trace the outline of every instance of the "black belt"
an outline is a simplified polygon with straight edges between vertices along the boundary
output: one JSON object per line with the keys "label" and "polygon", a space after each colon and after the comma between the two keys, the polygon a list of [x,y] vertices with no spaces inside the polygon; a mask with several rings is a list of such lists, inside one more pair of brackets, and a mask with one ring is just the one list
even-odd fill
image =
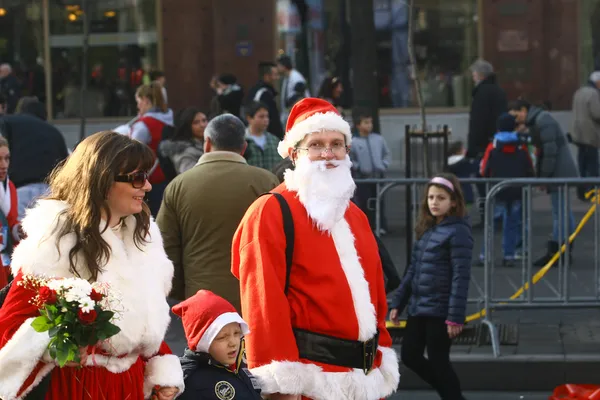
{"label": "black belt", "polygon": [[367,373],[371,371],[377,352],[379,332],[369,340],[365,342],[343,339],[331,336],[316,333],[300,329],[293,329],[299,353],[300,358],[322,363],[344,367],[360,369]]}

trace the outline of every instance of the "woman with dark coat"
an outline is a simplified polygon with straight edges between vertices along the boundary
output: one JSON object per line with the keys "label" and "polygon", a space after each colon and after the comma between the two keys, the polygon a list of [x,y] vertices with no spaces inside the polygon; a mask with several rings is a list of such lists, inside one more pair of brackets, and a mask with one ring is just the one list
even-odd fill
{"label": "woman with dark coat", "polygon": [[203,154],[204,135],[204,131],[208,123],[206,114],[193,107],[188,107],[181,111],[177,118],[174,135],[169,139],[162,141],[159,147],[159,153],[164,157],[168,157],[173,165],[176,174],[180,174],[192,168]]}

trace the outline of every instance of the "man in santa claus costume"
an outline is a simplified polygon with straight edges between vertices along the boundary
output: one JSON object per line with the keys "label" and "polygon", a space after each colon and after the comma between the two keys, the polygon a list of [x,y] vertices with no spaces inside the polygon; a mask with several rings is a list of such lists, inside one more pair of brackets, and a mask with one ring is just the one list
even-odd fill
{"label": "man in santa claus costume", "polygon": [[285,252],[289,238],[284,227],[284,209],[274,195],[262,196],[249,208],[234,237],[232,252],[232,272],[240,281],[242,312],[251,329],[247,339],[247,360],[252,373],[258,378],[263,394],[271,395],[272,400],[312,399],[317,400],[375,400],[387,397],[397,389],[399,376],[397,356],[385,326],[387,307],[383,276],[376,242],[365,215],[350,201],[355,189],[351,173],[348,151],[351,140],[350,126],[330,103],[320,99],[308,98],[297,103],[290,112],[285,136],[278,149],[282,157],[291,157],[296,169],[286,171],[284,183],[272,191],[281,195],[289,207],[293,224],[293,254]]}

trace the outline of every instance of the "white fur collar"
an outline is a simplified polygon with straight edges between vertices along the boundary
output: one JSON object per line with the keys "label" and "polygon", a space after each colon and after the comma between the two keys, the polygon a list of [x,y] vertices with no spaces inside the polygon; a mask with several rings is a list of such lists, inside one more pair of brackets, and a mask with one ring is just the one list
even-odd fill
{"label": "white fur collar", "polygon": [[[173,266],[164,251],[159,230],[156,224],[152,220],[147,244],[140,251],[133,242],[133,232],[136,222],[134,217],[130,216],[124,222],[123,233],[124,241],[120,240],[112,229],[108,229],[101,235],[111,247],[111,257],[98,278],[98,282],[107,282],[118,294],[121,300],[122,316],[115,323],[121,328],[121,332],[102,346],[112,354],[120,355],[136,352],[149,356],[157,351],[163,339],[170,320],[169,309],[166,298],[170,290],[173,273]],[[19,270],[31,274],[42,274],[53,277],[66,277],[74,275],[69,271],[69,251],[75,243],[74,234],[67,235],[61,239],[58,252],[56,246],[57,228],[62,222],[59,214],[69,206],[65,203],[53,200],[40,200],[33,209],[28,210],[23,222],[24,229],[28,236],[14,251],[12,264],[15,275]],[[82,274],[85,279],[89,277]]]}

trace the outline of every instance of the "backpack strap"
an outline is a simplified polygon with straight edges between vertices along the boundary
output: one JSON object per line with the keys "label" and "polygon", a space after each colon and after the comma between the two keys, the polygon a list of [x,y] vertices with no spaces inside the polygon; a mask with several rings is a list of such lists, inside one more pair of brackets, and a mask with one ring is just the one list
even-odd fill
{"label": "backpack strap", "polygon": [[270,194],[275,196],[279,204],[283,219],[283,226],[286,239],[286,278],[284,292],[287,297],[290,282],[291,266],[292,268],[295,236],[294,224],[290,208],[283,195],[273,192],[269,192],[261,195],[261,196]]}

